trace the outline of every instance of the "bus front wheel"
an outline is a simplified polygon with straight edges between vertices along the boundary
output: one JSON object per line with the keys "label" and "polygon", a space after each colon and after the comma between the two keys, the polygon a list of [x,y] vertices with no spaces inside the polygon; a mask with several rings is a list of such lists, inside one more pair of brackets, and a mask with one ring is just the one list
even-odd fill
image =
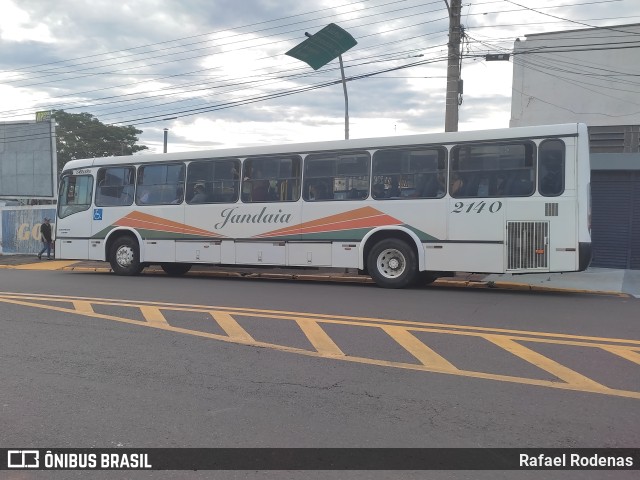
{"label": "bus front wheel", "polygon": [[415,280],[417,273],[417,264],[416,255],[414,249],[404,241],[398,239],[391,238],[379,241],[372,249],[368,257],[367,265],[369,273],[377,285],[384,288],[403,288],[412,284]]}
{"label": "bus front wheel", "polygon": [[185,274],[191,269],[192,265],[185,263],[164,263],[160,265],[164,272],[171,276],[180,276]]}
{"label": "bus front wheel", "polygon": [[130,237],[117,238],[111,248],[109,259],[112,270],[118,275],[130,276],[139,274],[143,270],[144,266],[140,262],[140,254],[138,245],[136,241]]}

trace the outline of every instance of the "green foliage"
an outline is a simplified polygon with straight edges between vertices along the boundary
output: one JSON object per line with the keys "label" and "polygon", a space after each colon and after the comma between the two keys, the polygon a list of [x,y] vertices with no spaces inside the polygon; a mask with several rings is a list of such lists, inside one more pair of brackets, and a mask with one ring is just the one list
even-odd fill
{"label": "green foliage", "polygon": [[56,122],[57,152],[58,169],[59,173],[67,162],[74,159],[113,156],[118,155],[131,155],[136,152],[147,149],[147,146],[135,145],[138,140],[137,135],[143,133],[132,126],[121,126],[105,125],[92,115],[88,113],[71,114],[60,110],[53,110],[53,116]]}

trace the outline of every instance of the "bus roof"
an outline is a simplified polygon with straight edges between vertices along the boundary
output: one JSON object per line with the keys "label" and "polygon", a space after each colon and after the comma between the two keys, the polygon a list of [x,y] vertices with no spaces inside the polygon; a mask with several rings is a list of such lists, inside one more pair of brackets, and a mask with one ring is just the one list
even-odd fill
{"label": "bus roof", "polygon": [[260,155],[275,155],[305,153],[320,151],[345,150],[355,150],[427,144],[449,144],[476,141],[486,141],[500,139],[531,138],[557,136],[575,136],[582,128],[586,133],[586,125],[574,123],[564,124],[519,127],[499,129],[436,133],[401,136],[381,137],[358,139],[257,146],[157,154],[147,154],[123,156],[101,157],[73,160],[65,164],[64,171],[94,166],[175,161],[183,161],[213,158],[241,158]]}

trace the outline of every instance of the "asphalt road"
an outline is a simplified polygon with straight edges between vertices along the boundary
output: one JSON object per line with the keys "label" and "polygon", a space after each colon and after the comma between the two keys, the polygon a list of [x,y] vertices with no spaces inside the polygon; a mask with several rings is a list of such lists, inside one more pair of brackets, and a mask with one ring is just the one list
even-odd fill
{"label": "asphalt road", "polygon": [[[0,270],[0,358],[2,362],[0,398],[0,445],[27,447],[473,447],[635,447],[640,446],[640,365],[637,360],[640,337],[638,299],[575,294],[434,288],[395,291],[364,284],[338,284],[246,279],[172,278],[153,274],[130,279],[101,273]],[[179,472],[109,472],[90,474],[92,478],[633,478],[631,472],[544,472]],[[52,478],[52,472],[29,472],[7,478]],[[60,472],[55,478],[84,478],[81,472]]]}

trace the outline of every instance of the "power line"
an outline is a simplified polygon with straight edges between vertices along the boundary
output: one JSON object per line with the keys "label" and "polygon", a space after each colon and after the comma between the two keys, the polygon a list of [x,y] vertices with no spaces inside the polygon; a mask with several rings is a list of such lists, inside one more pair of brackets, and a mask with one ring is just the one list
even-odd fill
{"label": "power line", "polygon": [[[222,103],[212,106],[202,107],[180,111],[165,112],[161,114],[113,122],[105,125],[116,125],[132,127],[156,122],[160,119],[169,116],[180,118],[208,112],[226,109],[272,99],[289,96],[295,94],[327,87],[338,84],[342,81],[338,79],[308,86],[274,92],[270,94],[259,95]],[[416,61],[402,66],[393,67],[358,75],[348,78],[347,81],[354,81],[372,77],[384,73],[401,70],[427,64],[446,60],[446,57]],[[41,137],[33,135],[17,135],[12,137],[6,137],[1,143],[9,143],[17,141],[24,141],[50,137]],[[76,133],[83,133],[82,129]]]}
{"label": "power line", "polygon": [[530,11],[543,15],[558,19],[568,22],[592,28],[599,28],[606,29],[612,31],[631,34],[634,35],[640,35],[640,33],[636,32],[630,32],[610,27],[596,27],[592,25],[577,21],[575,21],[547,13],[541,12],[537,9],[530,8],[523,5],[517,3],[511,0],[503,0],[506,2],[517,6]]}

